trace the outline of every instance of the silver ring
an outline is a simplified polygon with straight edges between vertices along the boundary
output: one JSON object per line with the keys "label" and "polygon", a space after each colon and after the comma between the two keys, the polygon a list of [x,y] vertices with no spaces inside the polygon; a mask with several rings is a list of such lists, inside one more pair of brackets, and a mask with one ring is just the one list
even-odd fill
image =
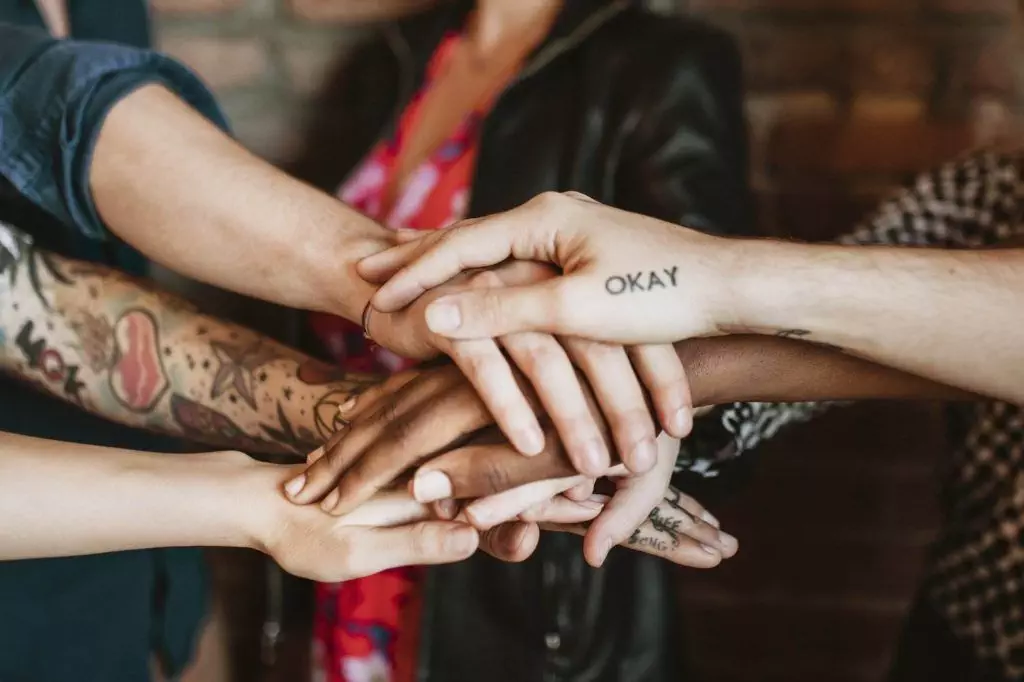
{"label": "silver ring", "polygon": [[369,322],[372,309],[372,299],[366,303],[361,316],[361,324],[364,338],[371,341],[373,340],[369,332]]}

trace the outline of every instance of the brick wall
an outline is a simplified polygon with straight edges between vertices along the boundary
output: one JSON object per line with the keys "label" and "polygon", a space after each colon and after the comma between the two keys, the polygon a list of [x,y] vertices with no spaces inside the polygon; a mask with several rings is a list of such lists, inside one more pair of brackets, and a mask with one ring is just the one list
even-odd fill
{"label": "brick wall", "polygon": [[[760,201],[760,228],[765,234],[822,240],[845,230],[884,193],[911,174],[977,144],[1011,134],[1019,124],[1022,45],[1014,35],[1015,0],[689,0],[651,0],[658,10],[695,12],[733,32],[745,53],[749,89],[748,108],[754,151],[752,175]],[[936,524],[936,470],[942,456],[941,417],[936,408],[917,406],[863,406],[793,431],[764,452],[757,479],[735,500],[716,512],[743,543],[740,556],[722,569],[705,574],[683,573],[679,593],[690,623],[687,643],[702,682],[856,682],[882,679]],[[220,93],[242,139],[262,154],[278,158],[290,148],[293,124],[331,59],[363,34],[365,22],[424,2],[410,0],[155,0],[162,47],[194,66]]]}

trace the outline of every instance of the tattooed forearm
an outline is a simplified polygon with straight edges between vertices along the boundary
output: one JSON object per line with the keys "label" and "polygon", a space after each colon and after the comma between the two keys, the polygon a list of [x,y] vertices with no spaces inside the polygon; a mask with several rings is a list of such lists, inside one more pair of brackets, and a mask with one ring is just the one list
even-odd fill
{"label": "tattooed forearm", "polygon": [[206,444],[264,453],[305,453],[317,446],[337,428],[337,406],[372,383],[372,377],[347,375],[247,329],[200,314],[184,301],[154,289],[150,284],[95,264],[75,262],[37,249],[24,234],[0,222],[0,370],[44,387],[47,391],[115,421],[177,435]]}

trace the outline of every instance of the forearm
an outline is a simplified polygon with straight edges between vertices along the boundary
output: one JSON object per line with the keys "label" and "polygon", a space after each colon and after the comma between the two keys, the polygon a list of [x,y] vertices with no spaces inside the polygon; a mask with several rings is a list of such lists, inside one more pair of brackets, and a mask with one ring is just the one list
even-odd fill
{"label": "forearm", "polygon": [[876,247],[841,247],[762,242],[741,244],[743,264],[736,282],[735,328],[762,334],[797,333],[810,340],[834,345],[858,356],[968,390],[1016,402],[1024,402],[1024,334],[1013,312],[1024,309],[1024,250],[956,251]]}
{"label": "forearm", "polygon": [[339,201],[292,178],[255,157],[164,88],[149,85],[136,91],[113,106],[98,136],[91,166],[90,184],[97,210],[111,230],[150,258],[181,274],[227,289],[297,308],[323,310],[357,321],[373,289],[354,272],[357,260],[386,246],[388,232]]}
{"label": "forearm", "polygon": [[756,335],[732,335],[712,338],[692,339],[676,344],[676,348],[686,370],[695,406],[719,405],[735,402],[839,401],[874,399],[970,400],[976,398],[973,394],[811,343]]}
{"label": "forearm", "polygon": [[187,546],[257,547],[270,517],[278,508],[280,496],[275,488],[277,467],[260,464],[236,452],[170,456],[42,440],[0,433],[0,560],[76,555],[156,547]]}
{"label": "forearm", "polygon": [[183,437],[193,441],[250,452],[304,454],[321,444],[336,428],[337,406],[367,385],[368,377],[347,375],[247,329],[200,314],[183,301],[115,271],[36,250],[22,234],[0,225],[0,356],[0,369],[113,421]]}

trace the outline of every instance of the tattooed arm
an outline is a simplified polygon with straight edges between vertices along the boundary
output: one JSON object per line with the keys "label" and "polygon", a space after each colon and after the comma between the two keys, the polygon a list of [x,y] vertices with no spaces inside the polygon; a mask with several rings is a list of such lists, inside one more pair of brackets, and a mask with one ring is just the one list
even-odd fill
{"label": "tattooed arm", "polygon": [[336,429],[337,407],[371,382],[369,377],[348,376],[247,329],[200,314],[184,301],[156,290],[148,284],[102,266],[71,260],[35,248],[27,235],[0,222],[0,369],[103,417],[132,426],[154,430],[200,442],[251,452],[304,454],[317,446]]}

